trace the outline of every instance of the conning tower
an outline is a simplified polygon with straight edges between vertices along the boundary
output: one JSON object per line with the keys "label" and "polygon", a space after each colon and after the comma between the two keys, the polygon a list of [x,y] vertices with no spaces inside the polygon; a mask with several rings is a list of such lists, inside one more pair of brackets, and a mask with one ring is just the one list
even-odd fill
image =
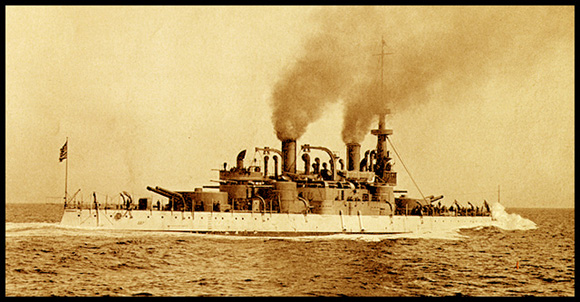
{"label": "conning tower", "polygon": [[389,152],[387,149],[387,136],[393,134],[393,129],[385,129],[385,116],[391,112],[387,108],[383,113],[379,114],[378,129],[372,129],[370,133],[377,136],[376,159],[376,163],[373,168],[373,170],[375,173],[381,180],[389,185],[394,186],[396,185],[396,173],[391,171],[391,160]]}

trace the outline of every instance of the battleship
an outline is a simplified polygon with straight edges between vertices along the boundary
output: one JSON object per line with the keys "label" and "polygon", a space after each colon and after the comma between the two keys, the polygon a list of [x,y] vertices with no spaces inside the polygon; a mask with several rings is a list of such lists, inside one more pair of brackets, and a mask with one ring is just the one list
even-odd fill
{"label": "battleship", "polygon": [[[226,162],[219,171],[219,185],[203,186],[192,191],[177,191],[157,186],[146,189],[159,195],[164,201],[153,202],[152,197],[141,197],[135,203],[132,196],[124,191],[118,195],[122,198],[122,203],[112,206],[99,203],[94,192],[92,205],[67,200],[65,179],[65,209],[60,225],[109,229],[237,234],[252,234],[315,235],[345,233],[350,234],[384,234],[440,231],[493,225],[494,218],[486,200],[480,208],[468,202],[468,206],[462,206],[456,200],[449,208],[441,204],[442,195],[436,196],[432,195],[415,198],[408,197],[405,190],[396,190],[397,174],[393,168],[394,161],[387,147],[387,140],[398,157],[397,152],[389,138],[393,133],[393,129],[386,129],[386,115],[391,113],[389,109],[377,113],[378,127],[369,132],[377,137],[376,149],[366,151],[361,161],[361,145],[357,143],[346,143],[346,162],[330,149],[322,146],[301,145],[298,151],[296,138],[281,138],[281,149],[255,147],[264,164],[244,167],[245,149],[237,155],[235,166],[229,168]],[[311,162],[312,149],[328,155],[328,163],[315,156]],[[383,39],[381,54],[381,93],[383,90],[383,61],[385,44]],[[297,153],[301,153],[304,170],[297,170]],[[61,160],[66,157],[66,142],[61,151]]]}
{"label": "battleship", "polygon": [[[357,143],[346,144],[346,162],[330,149],[321,146],[301,145],[299,150],[295,139],[281,140],[281,149],[266,147],[256,147],[255,151],[261,158],[261,165],[244,165],[246,150],[240,151],[231,169],[226,162],[219,170],[219,185],[207,185],[188,191],[178,191],[156,186],[146,188],[164,201],[153,202],[151,197],[135,198],[125,191],[118,194],[122,201],[117,204],[101,204],[93,192],[93,202],[87,204],[65,199],[65,210],[60,224],[64,226],[124,230],[169,231],[249,235],[263,234],[276,235],[372,234],[385,234],[440,231],[493,225],[493,217],[488,203],[484,201],[483,206],[462,206],[456,200],[449,208],[441,204],[442,195],[436,196],[432,195],[415,198],[408,197],[405,190],[397,190],[397,172],[393,170],[394,159],[386,146],[390,136],[394,130],[385,128],[385,117],[388,112],[378,115],[378,128],[370,130],[377,138],[376,148],[365,152],[361,161],[361,145]],[[317,157],[310,159],[314,149],[328,156],[328,164]],[[297,170],[297,152],[303,163],[303,170]]]}

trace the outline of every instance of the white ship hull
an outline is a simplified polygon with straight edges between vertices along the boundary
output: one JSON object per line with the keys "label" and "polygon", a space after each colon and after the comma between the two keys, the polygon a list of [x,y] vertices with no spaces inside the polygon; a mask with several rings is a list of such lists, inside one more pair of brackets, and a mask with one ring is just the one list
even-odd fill
{"label": "white ship hull", "polygon": [[181,231],[206,233],[253,234],[261,233],[274,234],[278,233],[301,235],[310,234],[355,233],[384,234],[395,233],[405,233],[427,231],[438,231],[485,226],[492,226],[492,216],[387,216],[337,215],[268,213],[244,212],[190,212],[135,210],[130,211],[124,210],[65,209],[60,225],[64,226],[105,229],[157,231]]}

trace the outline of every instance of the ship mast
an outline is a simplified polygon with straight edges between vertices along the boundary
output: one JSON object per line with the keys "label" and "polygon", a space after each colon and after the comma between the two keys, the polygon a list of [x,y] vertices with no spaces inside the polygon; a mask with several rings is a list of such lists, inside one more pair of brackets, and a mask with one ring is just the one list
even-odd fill
{"label": "ship mast", "polygon": [[[377,175],[383,179],[384,175],[387,153],[387,137],[394,132],[390,129],[386,129],[385,120],[385,115],[390,113],[390,109],[384,109],[380,112],[378,112],[379,121],[378,124],[378,129],[372,129],[370,133],[377,136],[376,159],[376,166],[373,170],[377,172]],[[385,47],[386,43],[382,37],[381,44],[381,54],[376,54],[373,56],[380,56],[381,70],[380,95],[380,103],[384,103],[384,56],[393,53],[385,53]]]}
{"label": "ship mast", "polygon": [[[389,135],[393,134],[393,130],[385,128],[385,116],[390,113],[390,109],[384,109],[384,111],[378,113],[379,117],[378,129],[372,129],[370,134],[377,135],[377,169],[374,170],[378,172],[377,174],[385,178],[385,171],[384,169],[387,159],[385,158],[387,154],[387,139],[389,142],[393,150],[399,159],[404,168],[425,202],[427,201],[423,193],[413,178],[388,136]],[[375,56],[380,55],[381,57],[381,73],[380,94],[381,101],[384,101],[384,56],[394,53],[385,53],[385,47],[386,43],[383,36],[381,42],[381,54],[375,54]]]}
{"label": "ship mast", "polygon": [[[372,56],[380,56],[381,72],[380,92],[380,97],[382,102],[383,101],[384,95],[384,56],[388,55],[393,54],[392,52],[386,53],[385,50],[386,43],[384,39],[384,37],[382,37],[381,44],[381,53],[379,54],[375,54]],[[379,124],[381,121],[380,119]],[[385,112],[388,113],[390,112]]]}

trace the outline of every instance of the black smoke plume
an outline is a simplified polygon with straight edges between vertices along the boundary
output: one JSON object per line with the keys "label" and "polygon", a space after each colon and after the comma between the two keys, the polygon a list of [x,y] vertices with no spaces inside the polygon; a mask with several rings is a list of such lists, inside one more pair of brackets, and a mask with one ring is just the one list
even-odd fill
{"label": "black smoke plume", "polygon": [[[550,50],[551,43],[558,43],[561,38],[570,32],[562,22],[569,22],[573,10],[560,7],[337,7],[321,9],[315,16],[318,26],[317,31],[307,39],[303,52],[294,65],[283,75],[274,88],[273,97],[273,123],[279,139],[298,139],[307,129],[308,125],[319,118],[327,104],[344,100],[344,119],[342,135],[344,143],[360,143],[376,120],[376,114],[390,108],[393,114],[428,101],[432,92],[437,89],[445,91],[445,98],[451,102],[460,101],[459,96],[486,83],[497,73],[508,72],[516,76],[529,76],[530,66],[541,63],[538,53]],[[393,53],[384,57],[384,73],[383,90],[380,81],[381,69],[379,63],[383,38],[385,42],[385,51]],[[523,49],[518,45],[534,45],[534,49]]]}

